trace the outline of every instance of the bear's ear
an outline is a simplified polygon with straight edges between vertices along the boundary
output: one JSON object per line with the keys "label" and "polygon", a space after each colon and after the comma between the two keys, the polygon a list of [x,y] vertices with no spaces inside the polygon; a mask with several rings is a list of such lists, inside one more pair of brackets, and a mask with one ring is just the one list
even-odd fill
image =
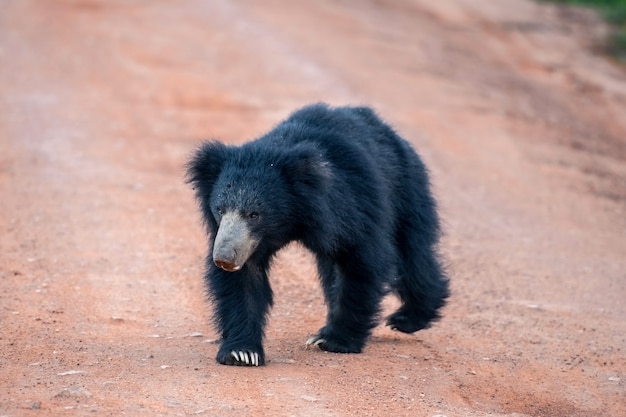
{"label": "bear's ear", "polygon": [[198,198],[208,200],[212,191],[214,185],[221,171],[223,163],[227,156],[229,147],[217,141],[208,141],[201,144],[192,156],[186,166],[187,169],[186,182],[192,184]]}
{"label": "bear's ear", "polygon": [[288,151],[283,168],[283,173],[288,182],[297,186],[303,186],[317,190],[323,190],[329,185],[332,175],[332,171],[330,163],[325,159],[323,154],[316,147],[305,144],[299,144]]}

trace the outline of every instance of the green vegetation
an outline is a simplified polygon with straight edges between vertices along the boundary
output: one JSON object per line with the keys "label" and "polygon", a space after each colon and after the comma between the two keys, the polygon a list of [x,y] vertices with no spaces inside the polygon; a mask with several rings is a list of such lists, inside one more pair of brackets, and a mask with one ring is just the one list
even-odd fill
{"label": "green vegetation", "polygon": [[613,27],[613,32],[609,40],[608,45],[609,52],[618,59],[622,61],[626,61],[626,0],[549,0],[556,3],[564,3],[591,7],[596,9]]}

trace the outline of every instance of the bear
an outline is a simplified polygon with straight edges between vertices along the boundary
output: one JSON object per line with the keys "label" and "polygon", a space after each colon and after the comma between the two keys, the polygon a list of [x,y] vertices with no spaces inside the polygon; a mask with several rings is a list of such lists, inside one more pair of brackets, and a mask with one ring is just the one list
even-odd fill
{"label": "bear", "polygon": [[432,194],[427,169],[414,149],[369,107],[333,107],[319,102],[299,109],[263,136],[239,146],[229,146],[215,140],[203,142],[193,153],[187,164],[187,182],[192,184],[209,237],[205,278],[209,298],[214,306],[214,320],[221,339],[216,359],[219,364],[249,366],[265,365],[264,330],[273,298],[268,275],[274,254],[293,240],[299,242],[314,254],[327,310],[326,324],[304,344],[329,352],[360,353],[380,318],[382,298],[390,292],[396,293],[402,306],[387,318],[386,324],[396,331],[411,333],[424,329],[437,320],[449,294],[449,282],[437,250],[441,231],[436,202]]}

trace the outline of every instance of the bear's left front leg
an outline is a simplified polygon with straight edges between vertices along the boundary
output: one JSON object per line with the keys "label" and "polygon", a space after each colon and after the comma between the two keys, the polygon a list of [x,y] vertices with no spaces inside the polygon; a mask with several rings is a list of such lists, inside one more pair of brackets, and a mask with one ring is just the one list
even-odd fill
{"label": "bear's left front leg", "polygon": [[247,266],[236,272],[228,272],[211,265],[206,278],[212,299],[215,304],[215,322],[222,336],[221,344],[216,359],[218,363],[226,365],[251,366],[261,366],[265,364],[265,358],[262,344],[267,314],[272,303],[272,293],[267,276],[263,271],[254,272]]}
{"label": "bear's left front leg", "polygon": [[317,334],[306,341],[306,346],[317,346],[322,350],[341,353],[360,353],[368,339],[372,329],[376,326],[380,307],[380,301],[383,297],[382,278],[386,272],[376,257],[359,256],[367,251],[353,251],[353,256],[340,259],[333,267],[328,259],[318,262],[328,309],[328,314],[326,324]]}

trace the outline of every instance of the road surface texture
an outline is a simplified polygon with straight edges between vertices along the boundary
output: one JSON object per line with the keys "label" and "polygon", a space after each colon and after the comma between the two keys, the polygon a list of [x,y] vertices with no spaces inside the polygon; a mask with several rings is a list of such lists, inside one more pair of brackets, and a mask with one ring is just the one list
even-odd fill
{"label": "road surface texture", "polygon": [[[183,416],[626,416],[626,76],[624,70],[596,51],[606,27],[590,13],[522,0],[245,1],[3,0],[0,15],[0,416]],[[218,347],[201,278],[206,239],[191,188],[184,183],[184,162],[203,138],[219,138],[235,145],[261,135],[302,104],[317,102],[371,105],[415,146],[430,168],[445,228],[442,246],[453,290],[442,320],[429,330],[404,336],[380,325],[362,355],[344,355],[304,349],[304,342],[324,323],[325,309],[311,255],[294,243],[278,255],[271,276],[276,302],[270,318],[265,345],[268,365],[260,369],[219,366],[214,359]],[[398,302],[387,298],[384,313],[389,314]]]}

